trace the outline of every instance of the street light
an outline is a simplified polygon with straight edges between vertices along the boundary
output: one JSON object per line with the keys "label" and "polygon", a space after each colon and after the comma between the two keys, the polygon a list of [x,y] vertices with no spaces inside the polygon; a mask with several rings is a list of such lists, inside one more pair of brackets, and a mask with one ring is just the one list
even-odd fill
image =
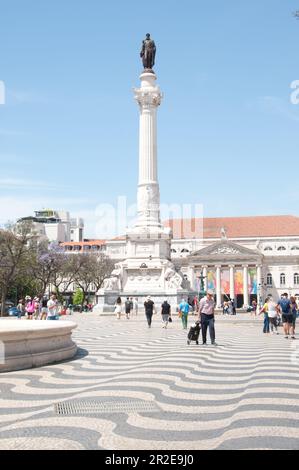
{"label": "street light", "polygon": [[203,275],[203,269],[200,276],[197,276],[197,277],[200,281],[200,288],[198,292],[198,294],[199,302],[206,294],[204,283],[204,279],[205,279],[208,277]]}

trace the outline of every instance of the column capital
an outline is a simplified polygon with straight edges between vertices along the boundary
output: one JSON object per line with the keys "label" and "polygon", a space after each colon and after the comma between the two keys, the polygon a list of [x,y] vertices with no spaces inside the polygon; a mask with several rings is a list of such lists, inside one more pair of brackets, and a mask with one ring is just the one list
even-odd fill
{"label": "column capital", "polygon": [[248,268],[250,266],[247,264],[243,264],[242,267],[244,268]]}
{"label": "column capital", "polygon": [[230,269],[234,269],[236,266],[234,264],[230,264],[229,267]]}
{"label": "column capital", "polygon": [[222,265],[220,264],[216,264],[215,267],[217,269],[221,269],[222,267]]}

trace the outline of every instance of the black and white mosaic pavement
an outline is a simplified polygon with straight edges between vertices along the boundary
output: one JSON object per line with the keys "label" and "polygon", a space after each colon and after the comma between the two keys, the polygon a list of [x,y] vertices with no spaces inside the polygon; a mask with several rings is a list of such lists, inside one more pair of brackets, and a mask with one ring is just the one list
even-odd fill
{"label": "black and white mosaic pavement", "polygon": [[129,320],[98,316],[94,314],[77,314],[70,318],[80,325],[73,335],[79,347],[77,357],[72,361],[30,370],[0,374],[0,449],[103,449],[116,450],[237,449],[299,449],[299,341],[286,340],[283,336],[264,336],[261,332],[261,320],[253,320],[248,322],[230,318],[217,320],[216,327],[218,346],[187,345],[185,332],[177,319],[166,329],[162,329],[159,315],[155,316],[152,328],[148,329],[142,313]]}

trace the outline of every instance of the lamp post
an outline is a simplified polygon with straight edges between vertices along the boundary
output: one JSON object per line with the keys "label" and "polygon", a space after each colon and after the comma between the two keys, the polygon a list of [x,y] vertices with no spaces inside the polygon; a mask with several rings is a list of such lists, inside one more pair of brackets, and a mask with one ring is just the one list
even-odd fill
{"label": "lamp post", "polygon": [[201,270],[201,275],[196,277],[200,280],[200,288],[198,292],[198,300],[200,301],[206,294],[204,283],[204,279],[205,279],[208,277],[203,275],[203,270]]}

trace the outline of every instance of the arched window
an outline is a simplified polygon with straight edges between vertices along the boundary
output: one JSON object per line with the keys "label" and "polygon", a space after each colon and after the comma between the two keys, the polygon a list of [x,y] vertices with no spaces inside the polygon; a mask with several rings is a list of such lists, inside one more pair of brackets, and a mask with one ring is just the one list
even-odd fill
{"label": "arched window", "polygon": [[278,247],[277,251],[286,251],[286,247],[282,246]]}
{"label": "arched window", "polygon": [[294,285],[298,286],[299,284],[299,274],[297,273],[295,273],[294,276]]}
{"label": "arched window", "polygon": [[268,246],[264,248],[264,251],[273,251],[273,248],[269,246]]}
{"label": "arched window", "polygon": [[281,286],[285,286],[286,284],[286,275],[283,273],[281,273],[280,276],[280,284]]}
{"label": "arched window", "polygon": [[272,275],[273,274],[269,273],[267,275],[267,284],[268,286],[272,286],[273,284],[273,280]]}

